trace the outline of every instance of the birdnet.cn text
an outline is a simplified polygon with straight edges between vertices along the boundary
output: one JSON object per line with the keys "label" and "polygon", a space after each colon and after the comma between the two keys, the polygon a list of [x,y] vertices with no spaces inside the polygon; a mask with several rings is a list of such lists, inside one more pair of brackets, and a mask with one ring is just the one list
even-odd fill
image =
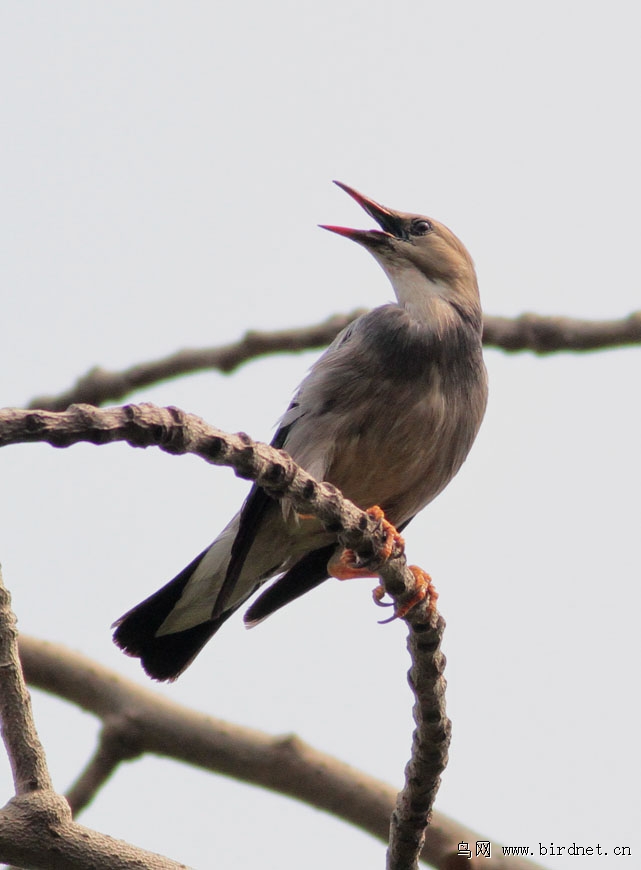
{"label": "birdnet.cn text", "polygon": [[498,846],[486,840],[473,842],[462,842],[458,844],[458,856],[466,858],[478,857],[492,858],[492,850],[504,856],[541,857],[548,856],[574,857],[601,856],[613,855],[619,857],[632,857],[631,847],[624,845],[615,845],[607,848],[598,843],[593,845],[583,845],[573,842],[568,845],[558,844],[553,842],[545,843],[540,842],[534,847],[525,845],[515,846]]}

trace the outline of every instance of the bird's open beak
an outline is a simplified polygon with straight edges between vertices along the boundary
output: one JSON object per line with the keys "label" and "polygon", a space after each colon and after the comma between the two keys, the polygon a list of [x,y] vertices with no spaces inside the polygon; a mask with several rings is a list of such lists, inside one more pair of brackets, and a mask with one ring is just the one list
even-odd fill
{"label": "bird's open beak", "polygon": [[403,222],[397,214],[345,184],[338,181],[333,182],[351,196],[380,226],[382,230],[360,230],[334,225],[319,225],[323,228],[353,240],[369,247],[387,243],[390,238],[404,238]]}

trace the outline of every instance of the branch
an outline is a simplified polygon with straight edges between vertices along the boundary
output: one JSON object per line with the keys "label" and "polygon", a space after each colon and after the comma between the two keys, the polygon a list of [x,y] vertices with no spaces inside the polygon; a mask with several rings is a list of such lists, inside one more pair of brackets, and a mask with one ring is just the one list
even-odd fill
{"label": "branch", "polygon": [[[102,719],[111,735],[109,767],[114,770],[121,761],[146,753],[163,756],[295,798],[357,826],[385,842],[388,838],[390,815],[394,807],[395,791],[392,787],[312,747],[293,735],[275,737],[256,730],[232,724],[197,712],[173,702],[154,690],[144,688],[66,647],[21,635],[20,654],[27,679],[32,686],[54,694]],[[459,843],[488,839],[435,811],[421,857],[436,868],[454,868]],[[499,854],[501,848],[494,843],[494,857],[482,861],[483,870],[536,870],[537,865],[520,858],[503,859]],[[475,863],[463,859],[468,870]]]}
{"label": "branch", "polygon": [[410,625],[408,643],[412,664],[408,677],[410,686],[416,697],[413,712],[416,727],[413,737],[412,754],[406,768],[406,781],[403,790],[399,793],[391,819],[387,866],[388,870],[417,870],[418,862],[432,816],[432,809],[440,783],[440,777],[447,764],[451,733],[451,722],[445,715],[445,694],[446,682],[443,676],[445,657],[439,650],[445,626],[444,620],[433,610],[430,625],[415,621],[410,611],[406,618]]}
{"label": "branch", "polygon": [[[317,325],[272,332],[249,331],[238,341],[221,347],[184,350],[163,358],[133,366],[120,372],[110,372],[98,367],[92,369],[79,379],[70,389],[59,395],[37,397],[28,406],[33,409],[63,410],[73,403],[103,404],[120,401],[134,391],[172,378],[205,370],[213,370],[229,373],[249,361],[265,355],[323,348],[347,325],[365,311],[359,309],[349,314],[333,316]],[[540,354],[563,351],[583,351],[641,344],[641,311],[619,320],[593,321],[529,314],[524,314],[514,319],[486,316],[484,323],[484,344],[512,352],[527,350]]]}
{"label": "branch", "polygon": [[366,311],[362,309],[343,315],[335,315],[316,325],[272,332],[248,331],[239,341],[215,348],[199,348],[182,350],[163,358],[133,366],[120,372],[111,372],[98,367],[91,369],[84,375],[67,391],[57,396],[45,396],[34,399],[28,407],[35,409],[64,410],[72,403],[86,403],[96,405],[120,401],[135,390],[184,375],[206,370],[216,370],[222,373],[230,373],[245,363],[260,357],[286,352],[298,352],[326,347],[340,331]]}
{"label": "branch", "polygon": [[621,347],[641,344],[641,311],[636,311],[621,319],[605,321],[594,321],[555,316],[545,316],[529,313],[525,313],[514,319],[486,316],[484,320],[483,343],[509,352],[529,350],[541,355],[554,352],[583,351]]}
{"label": "branch", "polygon": [[[415,597],[417,581],[402,553],[380,564],[376,560],[382,532],[381,524],[342,496],[334,486],[316,481],[293,461],[284,451],[254,442],[244,434],[232,436],[210,426],[201,419],[173,408],[162,409],[147,405],[101,410],[82,404],[62,413],[9,410],[0,413],[0,446],[17,442],[44,441],[60,448],[82,441],[98,444],[124,440],[133,446],[155,446],[174,454],[193,453],[211,463],[231,466],[239,476],[252,479],[275,498],[288,497],[297,513],[316,515],[330,531],[335,531],[341,544],[355,551],[367,563],[375,565],[387,592],[400,607]],[[435,614],[428,598],[410,610],[412,633],[430,631],[431,644],[411,643],[410,648],[415,655],[411,684],[421,702],[415,705],[416,734],[413,747],[422,757],[412,762],[414,775],[408,779],[402,800],[392,820],[393,835],[406,842],[413,841],[417,857],[446,760],[451,726],[445,714],[445,699],[441,684],[432,679],[436,656],[440,667],[442,660],[439,647],[445,624]],[[103,781],[110,771],[104,764],[103,753],[99,752],[80,782],[73,798],[81,803],[87,790],[86,782]],[[424,748],[437,731],[438,740],[431,750],[431,764],[425,764]],[[420,804],[420,812],[407,813],[407,808]],[[423,717],[423,702],[426,697],[429,716]],[[435,730],[434,719],[441,725]]]}
{"label": "branch", "polygon": [[[417,597],[417,581],[402,554],[378,566],[377,555],[384,537],[381,523],[343,497],[336,487],[326,482],[320,483],[296,464],[286,452],[252,440],[244,433],[230,435],[208,424],[200,418],[172,407],[162,408],[147,404],[101,409],[86,405],[73,405],[65,412],[32,411],[16,409],[0,409],[0,447],[16,443],[45,442],[57,447],[67,447],[79,442],[88,442],[96,445],[124,441],[135,447],[156,446],[165,452],[178,455],[193,454],[212,464],[232,467],[238,477],[253,480],[274,498],[287,498],[298,513],[316,515],[330,532],[335,532],[342,545],[355,551],[365,564],[376,564],[386,590],[400,607]],[[421,615],[426,622],[429,606],[429,600],[411,609],[415,618]]]}
{"label": "branch", "polygon": [[26,796],[35,791],[51,791],[53,787],[46,763],[46,758],[35,727],[30,696],[25,686],[18,654],[16,620],[11,608],[11,597],[4,586],[0,569],[0,677],[1,681],[0,700],[0,728],[12,771],[16,797]]}
{"label": "branch", "polygon": [[[66,797],[72,812],[75,817],[92,802],[97,793],[110,778],[122,761],[134,759],[139,756],[140,750],[136,741],[131,739],[131,735],[124,733],[118,722],[114,722],[112,718],[105,718],[96,749],[86,766],[69,790]],[[21,655],[23,647],[23,639],[20,643]]]}
{"label": "branch", "polygon": [[35,729],[30,700],[24,681],[17,648],[16,620],[10,606],[10,597],[3,584],[0,573],[0,721],[3,737],[13,773],[15,796],[0,812],[0,861],[36,870],[88,870],[99,867],[109,870],[139,870],[143,866],[152,870],[185,870],[185,866],[83,827],[72,821],[70,808],[64,798],[54,792],[47,766],[44,751]]}

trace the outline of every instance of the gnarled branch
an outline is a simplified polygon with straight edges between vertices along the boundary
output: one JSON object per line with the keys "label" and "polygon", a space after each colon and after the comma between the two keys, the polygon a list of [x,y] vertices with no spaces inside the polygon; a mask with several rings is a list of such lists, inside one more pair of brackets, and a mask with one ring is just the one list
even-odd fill
{"label": "gnarled branch", "polygon": [[[147,404],[105,409],[87,405],[74,405],[64,412],[35,411],[15,409],[0,410],[0,447],[17,443],[44,442],[59,448],[82,442],[102,444],[124,441],[135,447],[155,446],[171,454],[194,454],[212,464],[232,467],[238,477],[253,480],[275,498],[288,498],[298,513],[316,515],[329,531],[336,532],[342,545],[356,551],[365,562],[375,562],[382,535],[381,523],[343,497],[336,487],[326,482],[320,483],[296,464],[286,452],[252,440],[244,433],[230,435],[208,424],[200,418],[172,407],[162,408]],[[407,566],[404,555],[380,565],[380,575],[389,594],[402,606],[416,595],[416,578]],[[412,618],[429,622],[429,601],[411,609]]]}
{"label": "gnarled branch", "polygon": [[[174,454],[192,453],[214,464],[231,466],[239,476],[253,480],[276,498],[286,497],[300,514],[315,514],[329,530],[336,532],[340,542],[371,564],[376,564],[382,529],[381,524],[342,496],[333,485],[317,482],[283,451],[252,441],[246,434],[229,435],[207,424],[200,418],[173,408],[159,408],[149,405],[129,406],[102,410],[86,405],[76,405],[63,412],[0,410],[0,446],[21,442],[42,441],[57,447],[66,447],[79,442],[99,444],[122,441],[138,447],[155,446]],[[416,861],[422,844],[422,834],[417,834],[417,826],[426,827],[447,757],[450,727],[445,711],[444,683],[432,678],[441,665],[440,643],[445,625],[427,599],[412,608],[406,618],[412,638],[410,649],[415,656],[410,682],[418,700],[414,708],[416,726],[412,775],[407,778],[403,796],[392,819],[392,841],[413,842]],[[385,588],[398,607],[415,598],[417,581],[402,553],[376,566]],[[99,769],[104,770],[104,761],[99,755],[85,777],[95,777]],[[424,750],[437,732],[438,740],[432,746],[429,761]],[[394,859],[391,868],[409,866]],[[401,855],[403,863],[407,858],[407,844]]]}

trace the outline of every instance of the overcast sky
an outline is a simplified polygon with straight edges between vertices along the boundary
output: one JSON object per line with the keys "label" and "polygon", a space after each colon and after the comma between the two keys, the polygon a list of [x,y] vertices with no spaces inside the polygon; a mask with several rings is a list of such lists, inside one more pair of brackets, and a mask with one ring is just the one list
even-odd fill
{"label": "overcast sky", "polygon": [[[437,2],[326,0],[322,3],[5,2],[0,5],[2,296],[0,403],[21,406],[38,394],[62,391],[94,364],[116,369],[187,347],[228,343],[247,330],[314,323],[335,312],[385,303],[393,294],[377,264],[355,245],[317,229],[318,222],[368,227],[369,219],[330,180],[338,177],[391,207],[433,215],[457,232],[476,260],[485,312],[513,316],[523,311],[615,319],[639,307],[638,257],[641,233],[638,11],[631,2]],[[407,555],[433,575],[448,628],[444,642],[454,743],[436,807],[508,845],[600,845],[610,855],[593,859],[598,870],[639,864],[639,515],[641,422],[638,349],[544,358],[486,351],[492,394],[483,430],[458,479],[407,529]],[[0,557],[22,631],[69,645],[146,686],[143,671],[111,645],[111,620],[173,576],[212,540],[239,505],[248,486],[226,469],[121,445],[56,449],[28,444],[1,451]],[[410,748],[411,709],[404,625],[378,626],[368,582],[328,583],[248,633],[238,617],[229,622],[179,682],[158,692],[214,715],[275,733],[292,733],[397,786]],[[384,867],[384,845],[318,812],[272,794],[149,757],[122,768],[84,816],[83,823],[200,868]],[[132,400],[178,405],[223,428],[267,439],[315,354],[256,362],[230,377],[209,373],[140,392]],[[37,722],[59,790],[69,786],[95,743],[97,722],[36,693]],[[575,868],[577,858],[539,858],[547,868]],[[11,796],[9,768],[2,764],[0,803]],[[615,860],[616,845],[632,846],[637,858]]]}

